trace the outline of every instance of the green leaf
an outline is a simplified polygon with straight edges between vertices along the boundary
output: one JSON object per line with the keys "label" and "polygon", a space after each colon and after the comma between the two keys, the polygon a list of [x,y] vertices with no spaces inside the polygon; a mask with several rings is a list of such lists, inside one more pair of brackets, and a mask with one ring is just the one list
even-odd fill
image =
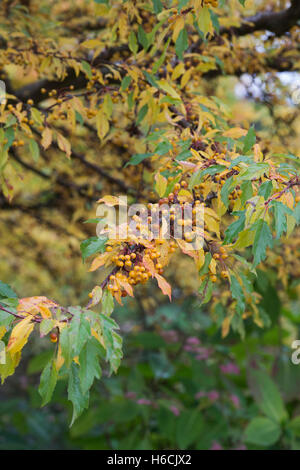
{"label": "green leaf", "polygon": [[281,202],[279,201],[273,200],[271,206],[274,213],[275,223],[276,238],[279,239],[283,233],[287,231],[287,224],[286,215],[288,214],[292,215],[293,213],[290,208],[289,208]]}
{"label": "green leaf", "polygon": [[264,372],[260,370],[252,370],[250,376],[252,382],[254,386],[254,393],[255,399],[261,411],[269,418],[274,421],[278,423],[282,423],[287,419],[288,415],[285,406],[278,389],[276,385],[270,377]]}
{"label": "green leaf", "polygon": [[256,164],[249,165],[244,171],[239,174],[238,179],[240,181],[249,180],[254,178],[256,179],[260,178],[263,174],[269,170],[269,165],[265,163],[254,163]]}
{"label": "green leaf", "polygon": [[242,287],[237,279],[234,275],[230,275],[230,287],[232,295],[233,298],[237,300],[237,304],[236,308],[238,313],[241,314],[244,312],[245,308],[245,298]]}
{"label": "green leaf", "polygon": [[271,446],[277,442],[280,436],[281,432],[280,426],[275,422],[268,418],[264,417],[256,417],[250,422],[245,431],[245,441],[251,444],[260,446],[265,447]]}
{"label": "green leaf", "polygon": [[144,70],[143,73],[146,79],[151,86],[158,88],[159,86],[157,82],[153,76],[154,75],[151,75],[148,71]]}
{"label": "green leaf", "polygon": [[153,5],[153,9],[156,14],[162,13],[160,12],[163,10],[163,6],[161,2],[161,0],[152,0]]}
{"label": "green leaf", "polygon": [[221,192],[221,197],[222,201],[227,208],[229,204],[229,200],[228,197],[231,192],[233,189],[235,183],[233,179],[233,177],[231,177],[227,179],[225,183],[222,187]]}
{"label": "green leaf", "polygon": [[269,197],[272,191],[273,185],[272,186],[272,181],[266,181],[259,187],[258,194],[258,195],[263,196],[266,201]]}
{"label": "green leaf", "polygon": [[147,50],[150,45],[148,42],[148,37],[146,33],[142,27],[143,26],[139,25],[138,30],[138,40],[141,45],[146,52]]}
{"label": "green leaf", "polygon": [[40,154],[39,147],[36,141],[32,139],[29,142],[29,150],[35,162],[37,162],[39,159]]}
{"label": "green leaf", "polygon": [[179,0],[178,5],[178,12],[180,13],[182,8],[184,8],[189,2],[189,0]]}
{"label": "green leaf", "polygon": [[230,226],[228,226],[225,232],[224,244],[228,244],[232,242],[239,234],[244,228],[245,224],[245,212],[241,211],[232,214],[235,215],[239,215],[239,218],[233,222]]}
{"label": "green leaf", "polygon": [[129,165],[137,165],[143,161],[145,159],[150,157],[154,155],[153,153],[146,153],[144,154],[135,154],[131,156],[130,160],[126,163],[125,167]]}
{"label": "green leaf", "polygon": [[83,71],[85,72],[88,78],[92,78],[92,71],[91,67],[89,63],[83,60],[82,63],[81,61]]}
{"label": "green leaf", "polygon": [[290,421],[287,425],[288,427],[293,433],[296,437],[300,437],[300,415],[298,415]]}
{"label": "green leaf", "polygon": [[221,32],[220,31],[220,26],[219,22],[218,17],[213,10],[209,9],[209,11],[211,19],[213,26],[217,33]]}
{"label": "green leaf", "polygon": [[139,110],[136,121],[136,125],[139,125],[145,117],[147,114],[148,110],[148,106],[146,103],[145,106],[144,104],[140,110]]}
{"label": "green leaf", "polygon": [[84,261],[90,256],[98,252],[104,253],[105,249],[105,245],[107,240],[107,237],[101,237],[92,237],[83,241],[80,246],[80,248],[83,260]]}
{"label": "green leaf", "polygon": [[243,153],[247,153],[254,145],[256,141],[256,137],[254,127],[250,127],[250,128],[247,134],[244,139]]}
{"label": "green leaf", "polygon": [[249,156],[243,155],[239,155],[237,158],[233,159],[229,167],[229,169],[231,169],[235,166],[238,166],[240,162],[249,164],[253,163],[253,158]]}
{"label": "green leaf", "polygon": [[196,409],[190,410],[184,410],[180,415],[177,421],[176,432],[176,440],[179,448],[185,450],[191,446],[199,438],[203,431],[204,425],[203,419],[200,411]]}
{"label": "green leaf", "polygon": [[135,31],[131,31],[129,35],[129,48],[134,55],[137,53],[138,49],[138,45],[136,36],[134,32]]}
{"label": "green leaf", "polygon": [[165,59],[168,47],[170,43],[171,39],[172,38],[169,38],[166,43],[164,47],[163,51],[160,57],[155,63],[152,69],[152,72],[155,74],[161,66],[163,63]]}
{"label": "green leaf", "polygon": [[172,149],[172,145],[169,141],[165,140],[161,142],[160,142],[156,148],[155,149],[154,153],[161,156],[166,154],[167,153]]}
{"label": "green leaf", "polygon": [[178,36],[175,44],[175,48],[176,54],[180,60],[183,60],[183,55],[184,51],[188,48],[188,36],[187,32],[185,28],[183,28],[180,32]]}
{"label": "green leaf", "polygon": [[14,292],[10,286],[6,284],[1,281],[0,282],[0,299],[3,298],[17,298],[17,294]]}
{"label": "green leaf", "polygon": [[205,257],[205,261],[204,264],[200,270],[199,273],[200,276],[207,274],[212,257],[211,253],[206,253]]}
{"label": "green leaf", "polygon": [[199,289],[200,299],[201,306],[209,302],[212,296],[213,290],[214,285],[211,280],[207,278],[201,285]]}
{"label": "green leaf", "polygon": [[42,337],[48,334],[53,328],[56,322],[56,320],[55,319],[45,318],[47,319],[43,319],[40,324],[40,336]]}
{"label": "green leaf", "polygon": [[75,363],[73,361],[69,370],[68,393],[68,399],[72,402],[73,406],[73,413],[71,422],[70,427],[74,422],[88,406],[89,400],[89,392],[83,393],[81,387],[79,373],[79,366]]}
{"label": "green leaf", "polygon": [[296,207],[294,211],[293,216],[295,217],[297,224],[300,224],[300,202],[299,202]]}
{"label": "green leaf", "polygon": [[110,316],[114,308],[114,300],[112,294],[106,289],[105,291],[104,289],[102,300],[102,314],[108,316]]}
{"label": "green leaf", "polygon": [[199,184],[206,175],[208,175],[212,176],[223,171],[226,167],[222,165],[213,165],[203,170],[199,170],[196,172],[192,174],[189,185],[189,189],[192,189],[194,186]]}
{"label": "green leaf", "polygon": [[73,357],[79,355],[84,345],[91,337],[90,323],[89,322],[85,315],[85,311],[79,307],[70,307],[69,312],[73,315],[72,319],[67,327],[62,330],[67,330],[69,335],[72,346],[72,351]]}
{"label": "green leaf", "polygon": [[121,83],[121,91],[125,91],[127,89],[131,82],[131,77],[128,75],[124,77]]}
{"label": "green leaf", "polygon": [[83,394],[87,393],[93,384],[95,378],[100,379],[101,377],[101,371],[100,360],[103,356],[104,350],[100,343],[93,337],[84,345],[84,346],[80,354],[79,359],[80,367],[79,372],[79,376],[82,390]]}
{"label": "green leaf", "polygon": [[266,250],[268,246],[271,247],[273,243],[272,234],[268,225],[263,219],[259,219],[252,227],[252,229],[256,229],[254,241],[253,245],[252,250],[254,257],[254,262],[253,260],[254,267],[258,265],[261,261],[265,259],[266,255]]}
{"label": "green leaf", "polygon": [[7,330],[10,327],[14,319],[13,315],[10,314],[1,310],[0,311],[0,324],[1,326],[5,326]]}
{"label": "green leaf", "polygon": [[46,366],[41,374],[40,383],[38,391],[42,398],[42,406],[43,406],[50,402],[51,399],[56,386],[58,375],[55,362],[52,358]]}
{"label": "green leaf", "polygon": [[100,314],[101,331],[103,336],[104,344],[106,351],[106,360],[110,362],[111,371],[116,372],[120,364],[122,356],[122,338],[113,330],[119,327],[114,320],[110,317]]}
{"label": "green leaf", "polygon": [[248,201],[252,196],[253,194],[253,189],[252,182],[250,181],[245,181],[241,184],[240,188],[242,192],[241,198],[241,202],[243,206],[247,200]]}

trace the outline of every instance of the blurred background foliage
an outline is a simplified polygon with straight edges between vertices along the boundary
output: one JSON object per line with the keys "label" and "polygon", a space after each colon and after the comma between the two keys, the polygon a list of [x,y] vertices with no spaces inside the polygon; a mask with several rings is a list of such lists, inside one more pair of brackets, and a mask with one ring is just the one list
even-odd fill
{"label": "blurred background foliage", "polygon": [[[199,307],[197,297],[181,295],[178,287],[177,300],[173,304],[167,303],[151,285],[144,287],[138,298],[127,302],[125,307],[117,309],[114,316],[121,326],[121,332],[124,339],[124,359],[117,375],[109,377],[106,370],[102,379],[93,387],[90,409],[69,429],[71,407],[67,400],[63,381],[59,382],[52,405],[41,409],[37,390],[39,374],[49,357],[51,348],[35,337],[31,342],[16,373],[0,390],[0,449],[220,449],[271,448],[300,449],[300,424],[296,417],[299,412],[300,367],[291,363],[291,341],[299,336],[299,304],[294,287],[290,287],[283,303],[278,295],[276,287],[276,271],[259,271],[256,288],[263,296],[263,306],[270,318],[270,328],[262,329],[250,323],[246,327],[247,334],[243,342],[238,334],[231,333],[223,340],[218,325],[222,318],[213,323],[204,307]],[[274,429],[262,421],[256,429],[257,419],[281,423]]]}

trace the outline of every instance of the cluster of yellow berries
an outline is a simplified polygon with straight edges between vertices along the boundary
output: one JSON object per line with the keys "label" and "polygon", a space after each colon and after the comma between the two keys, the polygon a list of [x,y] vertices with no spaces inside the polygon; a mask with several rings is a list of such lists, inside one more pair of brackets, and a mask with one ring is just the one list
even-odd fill
{"label": "cluster of yellow berries", "polygon": [[[161,245],[166,242],[163,240],[155,240],[156,247],[146,248],[139,244],[137,251],[133,252],[116,255],[112,257],[112,261],[115,265],[115,268],[109,277],[107,287],[110,292],[115,296],[119,295],[123,297],[127,296],[128,292],[124,286],[124,283],[129,284],[132,286],[146,283],[152,276],[152,274],[142,262],[143,256],[147,256],[152,261],[155,272],[159,274],[163,274],[163,266],[159,260],[161,255],[157,247]],[[176,242],[172,240],[169,244],[168,252],[173,253],[176,249]],[[106,252],[112,252],[113,250],[112,246],[108,245],[106,248]]]}
{"label": "cluster of yellow berries", "polygon": [[[13,140],[12,146],[15,147],[20,147],[25,145],[23,144],[25,144],[23,140],[15,140],[14,142]],[[5,140],[7,140],[6,138]],[[4,143],[6,143],[5,141]]]}
{"label": "cluster of yellow berries", "polygon": [[204,0],[204,2],[205,6],[210,5],[215,8],[218,6],[218,0]]}

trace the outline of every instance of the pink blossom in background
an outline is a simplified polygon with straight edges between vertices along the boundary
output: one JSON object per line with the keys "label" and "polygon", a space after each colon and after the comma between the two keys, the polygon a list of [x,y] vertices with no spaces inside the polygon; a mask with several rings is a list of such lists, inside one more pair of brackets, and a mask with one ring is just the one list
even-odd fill
{"label": "pink blossom in background", "polygon": [[218,391],[216,390],[211,390],[210,392],[200,391],[195,395],[195,398],[198,399],[205,397],[206,397],[211,401],[215,401],[219,399],[220,397],[220,395]]}
{"label": "pink blossom in background", "polygon": [[229,362],[229,363],[221,365],[220,368],[221,372],[225,374],[230,374],[237,375],[240,373],[240,369],[239,368],[235,363],[231,362]]}
{"label": "pink blossom in background", "polygon": [[169,406],[171,407],[169,408],[172,413],[176,416],[179,416],[180,415],[180,411],[176,406],[172,405],[173,406]]}
{"label": "pink blossom in background", "polygon": [[196,337],[188,337],[186,341],[189,345],[198,345],[200,344],[200,340]]}
{"label": "pink blossom in background", "polygon": [[196,360],[204,360],[209,358],[211,354],[211,351],[207,348],[196,348],[198,349],[194,352],[197,352],[197,355],[195,357]]}
{"label": "pink blossom in background", "polygon": [[213,441],[212,445],[210,449],[211,450],[223,450],[223,448],[217,441]]}
{"label": "pink blossom in background", "polygon": [[240,400],[238,396],[234,394],[231,394],[230,396],[230,400],[231,400],[235,408],[240,408]]}
{"label": "pink blossom in background", "polygon": [[133,391],[128,391],[125,395],[126,398],[131,399],[135,399],[136,397],[136,393]]}
{"label": "pink blossom in background", "polygon": [[160,336],[168,343],[174,343],[179,341],[179,337],[177,331],[175,330],[169,330],[165,331],[161,331],[160,333]]}
{"label": "pink blossom in background", "polygon": [[185,345],[183,349],[186,351],[190,352],[194,352],[195,350],[194,346],[192,345]]}
{"label": "pink blossom in background", "polygon": [[137,404],[142,405],[148,405],[148,406],[152,404],[152,402],[150,400],[143,398],[139,399],[136,402]]}
{"label": "pink blossom in background", "polygon": [[207,396],[211,401],[215,401],[219,399],[220,397],[220,395],[218,391],[214,390],[213,390],[209,392],[208,392]]}

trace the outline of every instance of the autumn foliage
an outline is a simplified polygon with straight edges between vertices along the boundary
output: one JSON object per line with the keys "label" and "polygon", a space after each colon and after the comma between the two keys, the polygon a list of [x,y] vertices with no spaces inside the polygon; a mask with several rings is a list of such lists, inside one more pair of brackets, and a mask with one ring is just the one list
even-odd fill
{"label": "autumn foliage", "polygon": [[[0,204],[5,242],[3,256],[11,257],[10,241],[25,235],[28,248],[15,253],[15,270],[25,279],[31,278],[42,289],[38,296],[20,297],[7,285],[12,283],[7,268],[0,272],[8,277],[0,285],[0,343],[5,360],[0,365],[2,383],[13,374],[21,359],[22,350],[33,333],[52,343],[53,355],[41,374],[39,391],[44,405],[49,402],[60,378],[67,377],[69,399],[73,404],[73,422],[88,406],[90,389],[107,362],[111,373],[117,373],[122,357],[122,340],[113,314],[115,303],[122,305],[127,297],[135,298],[148,283],[172,301],[172,290],[196,297],[200,305],[205,305],[225,339],[232,331],[247,337],[247,324],[267,328],[271,322],[261,303],[263,295],[253,287],[257,279],[257,270],[276,269],[282,291],[299,281],[299,225],[300,219],[299,186],[299,104],[281,79],[279,72],[299,70],[300,60],[298,51],[300,10],[297,2],[274,2],[198,0],[147,1],[83,0],[75,2],[4,0],[1,5],[0,60],[1,78],[6,87],[6,99],[0,104]],[[133,216],[139,235],[120,239],[110,239],[105,228],[96,236],[97,205],[105,203],[119,212],[119,195],[126,195],[130,204],[142,203],[145,211]],[[60,296],[61,303],[52,300],[52,284],[67,272],[66,283],[76,279],[80,293],[85,270],[92,274],[94,286],[79,306],[68,306],[68,292]],[[196,235],[196,212],[203,209],[202,247],[188,250]],[[51,281],[38,275],[39,262],[46,262],[54,272]],[[181,227],[189,226],[181,240],[174,235],[175,219]],[[164,237],[166,213],[170,218],[170,238]],[[72,260],[79,258],[79,244],[84,265],[74,268]],[[243,85],[239,103],[233,96],[238,83]],[[192,212],[188,220],[183,217],[185,204],[190,204]],[[159,212],[155,228],[159,236],[148,226]],[[180,213],[176,220],[174,204],[178,205]],[[34,259],[29,253],[38,245]],[[22,296],[22,284],[16,287]],[[259,101],[264,108],[254,108]],[[244,104],[247,98],[254,106]]]}

